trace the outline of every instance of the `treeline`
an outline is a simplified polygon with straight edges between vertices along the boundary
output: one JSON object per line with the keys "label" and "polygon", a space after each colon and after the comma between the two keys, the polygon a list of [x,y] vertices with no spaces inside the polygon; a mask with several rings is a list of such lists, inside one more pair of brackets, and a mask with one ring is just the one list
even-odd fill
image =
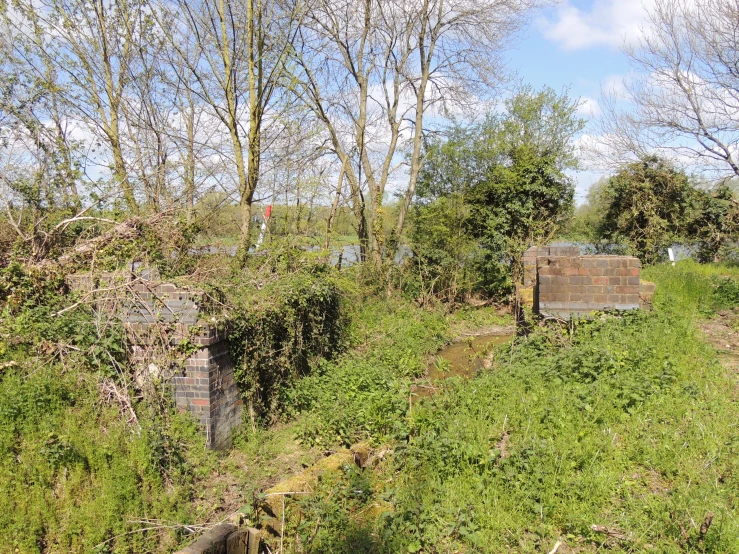
{"label": "treeline", "polygon": [[[351,209],[363,254],[377,263],[383,256],[387,236],[401,234],[421,168],[423,134],[446,111],[464,109],[488,97],[503,75],[501,54],[538,1],[534,0],[462,0],[425,2],[318,0],[177,1],[137,0],[3,2],[0,37],[0,114],[2,194],[9,224],[26,242],[41,228],[50,233],[49,210],[67,210],[66,217],[92,217],[90,210],[97,207],[132,215],[153,211],[182,210],[190,214],[205,193],[218,192],[239,207],[239,245],[242,259],[250,246],[253,204],[282,194],[303,200],[318,196],[331,208],[326,221],[330,229],[339,206]],[[388,182],[402,181],[396,227],[386,233],[383,214]]]}

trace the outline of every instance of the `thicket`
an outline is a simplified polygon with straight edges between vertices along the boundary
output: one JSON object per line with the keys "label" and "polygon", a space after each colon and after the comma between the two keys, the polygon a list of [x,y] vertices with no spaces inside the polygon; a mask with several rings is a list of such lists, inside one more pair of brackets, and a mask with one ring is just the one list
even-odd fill
{"label": "thicket", "polygon": [[[149,552],[172,550],[188,533],[187,526],[205,517],[194,508],[195,482],[214,467],[212,454],[206,451],[196,425],[189,417],[152,407],[133,395],[129,406],[118,401],[103,384],[110,383],[124,391],[130,378],[124,334],[120,324],[95,312],[89,305],[63,311],[79,298],[68,291],[62,274],[47,270],[33,270],[14,262],[0,271],[0,520],[0,549],[12,552]],[[131,410],[139,415],[132,421]]]}
{"label": "thicket", "polygon": [[572,141],[583,125],[583,121],[576,117],[577,101],[547,88],[537,91],[527,87],[505,102],[505,113],[489,115],[482,123],[471,127],[455,126],[446,135],[426,143],[426,160],[420,175],[409,240],[414,256],[411,261],[418,277],[406,283],[420,296],[433,295],[445,300],[454,300],[474,292],[500,297],[510,292],[512,285],[521,273],[521,255],[531,244],[550,240],[572,213],[574,188],[565,171],[578,167]]}
{"label": "thicket", "polygon": [[588,195],[588,203],[579,209],[569,229],[569,236],[576,240],[584,240],[590,243],[616,245],[622,252],[637,256],[647,265],[667,259],[667,248],[677,243],[693,247],[700,262],[712,262],[727,258],[739,230],[739,213],[732,189],[725,182],[711,189],[701,187],[699,183],[669,161],[655,157],[648,157],[630,164],[608,178],[594,185]]}
{"label": "thicket", "polygon": [[469,383],[449,378],[441,387],[443,392],[421,402],[402,416],[392,458],[374,470],[358,474],[352,467],[322,480],[316,495],[296,500],[302,515],[288,530],[295,549],[306,552],[534,552],[549,551],[558,539],[572,548],[587,551],[605,548],[615,552],[737,552],[739,529],[734,517],[738,486],[736,464],[739,434],[734,423],[739,413],[731,393],[737,380],[719,364],[714,352],[701,338],[695,324],[708,313],[705,306],[723,310],[737,305],[726,274],[736,288],[737,271],[726,267],[710,269],[690,263],[652,268],[646,276],[658,283],[655,310],[579,322],[569,329],[541,328],[497,352],[491,369]]}
{"label": "thicket", "polygon": [[230,355],[235,366],[235,377],[246,402],[252,426],[260,422],[275,422],[288,407],[283,397],[285,389],[323,363],[328,362],[345,349],[348,318],[348,299],[350,283],[340,277],[334,269],[322,263],[303,263],[300,255],[286,261],[276,255],[278,268],[260,259],[261,267],[257,272],[246,272],[230,276],[226,287],[220,288],[216,285],[207,287],[221,298],[220,312],[225,316],[224,325],[228,338]]}

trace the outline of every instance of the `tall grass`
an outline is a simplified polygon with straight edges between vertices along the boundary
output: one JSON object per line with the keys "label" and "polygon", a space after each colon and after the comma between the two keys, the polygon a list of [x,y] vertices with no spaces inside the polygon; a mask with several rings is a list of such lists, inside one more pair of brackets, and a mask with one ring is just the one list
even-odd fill
{"label": "tall grass", "polygon": [[402,416],[408,435],[394,444],[395,455],[371,475],[371,492],[351,496],[352,472],[337,481],[327,478],[318,496],[301,500],[305,514],[296,530],[296,549],[308,552],[548,552],[558,539],[575,552],[594,552],[607,547],[610,552],[739,552],[739,525],[735,508],[739,499],[739,413],[737,376],[724,368],[697,329],[700,319],[716,309],[730,307],[726,297],[717,293],[722,278],[739,275],[733,267],[683,263],[649,268],[644,275],[658,284],[654,310],[579,322],[572,331],[555,328],[541,329],[498,352],[492,369],[471,382],[448,380],[444,391]]}

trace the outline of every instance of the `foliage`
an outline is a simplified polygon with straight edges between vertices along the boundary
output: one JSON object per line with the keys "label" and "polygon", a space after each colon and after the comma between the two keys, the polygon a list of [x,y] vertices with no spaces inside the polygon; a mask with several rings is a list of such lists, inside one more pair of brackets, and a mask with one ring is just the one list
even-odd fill
{"label": "foliage", "polygon": [[461,194],[455,193],[448,196],[441,197],[426,206],[416,206],[413,212],[410,240],[414,255],[409,262],[412,267],[411,278],[402,283],[402,289],[413,298],[418,298],[425,302],[428,294],[443,300],[454,301],[462,293],[474,290],[479,278],[469,262],[478,254],[479,248],[474,237],[468,233],[467,226],[470,211]]}
{"label": "foliage", "polygon": [[99,388],[104,379],[113,379],[123,388],[119,373],[127,371],[125,338],[119,323],[98,318],[90,308],[62,311],[76,299],[67,289],[62,274],[28,269],[14,262],[0,271],[0,488],[0,550],[12,552],[135,552],[171,550],[186,538],[184,527],[158,528],[156,521],[191,523],[202,517],[192,503],[196,481],[213,467],[213,455],[207,451],[196,425],[187,415],[156,411],[141,402],[132,404],[139,416],[137,425],[129,424],[119,404],[105,400]]}
{"label": "foliage", "polygon": [[[739,414],[733,395],[737,377],[720,366],[712,349],[702,341],[695,327],[704,302],[734,303],[734,290],[714,284],[713,275],[739,276],[735,269],[682,264],[651,267],[646,277],[658,283],[654,310],[580,321],[570,328],[543,327],[497,352],[491,370],[468,383],[450,378],[442,385],[443,392],[421,402],[403,420],[407,435],[395,438],[393,458],[373,476],[373,498],[363,498],[363,505],[381,506],[382,516],[368,520],[352,506],[333,516],[321,543],[332,545],[333,551],[414,552],[547,552],[558,539],[574,550],[735,552],[739,543],[739,528],[733,516],[737,488],[736,455],[739,444],[739,432],[733,424]],[[713,523],[705,533],[699,529],[709,513],[715,513]],[[312,500],[314,509],[329,499],[323,490]],[[317,520],[312,515],[300,523],[310,530]],[[594,524],[612,530],[612,537],[593,530]],[[346,545],[348,537],[363,537],[359,544]]]}
{"label": "foliage", "polygon": [[[560,95],[546,88],[539,92],[527,87],[505,102],[506,113],[489,115],[481,124],[466,128],[458,126],[451,129],[445,139],[432,141],[426,145],[426,162],[419,178],[411,246],[418,255],[416,266],[431,274],[440,288],[431,288],[434,293],[445,290],[453,279],[447,276],[455,262],[466,275],[460,280],[470,288],[478,288],[489,293],[507,292],[520,267],[520,258],[530,244],[550,238],[572,212],[573,186],[565,171],[577,167],[572,138],[583,127],[583,121],[576,117],[577,102],[564,93]],[[469,276],[473,270],[476,275],[473,280]]]}
{"label": "foliage", "polygon": [[586,202],[576,208],[572,218],[557,238],[561,239],[593,245],[597,248],[601,246],[604,240],[600,234],[600,226],[608,206],[604,193],[608,180],[604,178],[591,185],[586,198]]}
{"label": "foliage", "polygon": [[[230,354],[235,365],[235,377],[247,402],[253,424],[259,416],[274,421],[281,409],[280,398],[282,390],[294,380],[307,374],[322,360],[327,360],[343,350],[345,342],[346,313],[341,282],[330,267],[320,264],[301,265],[303,258],[289,248],[270,258],[266,265],[275,264],[271,267],[262,268],[263,273],[247,272],[228,278],[229,288],[211,291],[222,297],[224,304],[221,310],[228,314],[224,323],[227,328]],[[260,285],[256,288],[253,282],[262,280]]]}
{"label": "foliage", "polygon": [[447,337],[447,326],[440,313],[420,311],[400,302],[369,300],[355,317],[349,330],[350,341],[356,348],[335,361],[321,363],[311,375],[295,383],[284,391],[283,405],[288,408],[286,416],[301,416],[298,437],[306,444],[330,445],[338,443],[347,445],[366,439],[380,442],[405,432],[404,415],[408,408],[409,388],[413,378],[422,374],[425,369],[426,356],[439,348]]}
{"label": "foliage", "polygon": [[710,193],[696,187],[686,174],[666,161],[655,157],[649,157],[629,165],[607,180],[602,196],[605,207],[603,218],[599,225],[598,233],[601,238],[614,243],[625,242],[629,253],[639,256],[644,263],[648,264],[664,259],[667,247],[678,241],[699,244],[698,258],[702,261],[713,261],[722,245],[736,235],[739,214],[732,199],[732,193],[727,187],[721,187]]}
{"label": "foliage", "polygon": [[376,539],[372,538],[371,529],[351,520],[364,510],[371,509],[373,486],[370,474],[363,472],[353,465],[348,465],[340,468],[338,472],[321,476],[317,485],[320,492],[315,499],[313,495],[297,499],[296,506],[305,517],[296,522],[289,521],[287,527],[289,533],[295,527],[295,544],[291,545],[293,551],[313,552],[358,553],[370,554],[377,551]]}

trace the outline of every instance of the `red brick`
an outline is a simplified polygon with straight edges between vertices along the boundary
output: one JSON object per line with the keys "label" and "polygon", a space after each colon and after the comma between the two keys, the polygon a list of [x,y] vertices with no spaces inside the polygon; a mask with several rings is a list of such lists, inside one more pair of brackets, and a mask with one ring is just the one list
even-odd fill
{"label": "red brick", "polygon": [[640,270],[637,268],[631,268],[629,271],[629,275],[633,277],[638,277],[640,274]]}
{"label": "red brick", "polygon": [[615,290],[617,294],[631,294],[633,289],[632,288],[628,286],[623,285],[621,286],[617,286]]}
{"label": "red brick", "polygon": [[608,284],[614,286],[621,285],[621,277],[616,276],[612,276],[608,278]]}
{"label": "red brick", "polygon": [[592,278],[593,285],[607,285],[608,283],[608,277],[597,276]]}
{"label": "red brick", "polygon": [[209,406],[210,402],[208,399],[192,399],[191,402],[194,406]]}

